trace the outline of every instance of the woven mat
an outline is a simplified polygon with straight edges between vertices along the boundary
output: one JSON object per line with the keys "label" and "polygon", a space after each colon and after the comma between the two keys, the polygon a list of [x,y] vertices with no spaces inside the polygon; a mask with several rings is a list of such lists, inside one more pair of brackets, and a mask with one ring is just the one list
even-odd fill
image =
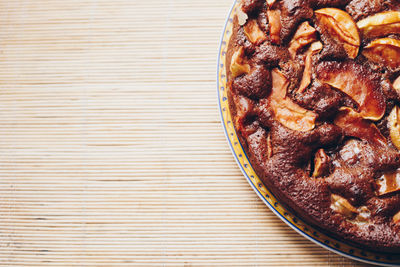
{"label": "woven mat", "polygon": [[216,84],[216,62],[219,39],[232,0],[185,1],[181,0],[12,0],[0,0],[0,266],[227,266],[240,265],[263,266],[355,266],[362,265],[329,252],[306,240],[283,223],[261,202],[243,177],[231,154],[221,126],[217,107]]}

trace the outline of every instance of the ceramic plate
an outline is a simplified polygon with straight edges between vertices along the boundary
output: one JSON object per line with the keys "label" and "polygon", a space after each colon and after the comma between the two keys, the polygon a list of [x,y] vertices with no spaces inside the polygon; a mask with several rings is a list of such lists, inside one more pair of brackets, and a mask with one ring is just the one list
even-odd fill
{"label": "ceramic plate", "polygon": [[363,262],[385,266],[400,266],[400,255],[377,253],[371,251],[365,250],[349,245],[324,234],[304,222],[282,206],[279,200],[275,198],[263,184],[254,171],[244,150],[239,141],[231,119],[227,97],[226,85],[227,81],[225,67],[225,57],[228,44],[232,31],[233,17],[238,7],[238,3],[235,2],[230,12],[224,28],[221,40],[218,58],[217,83],[218,95],[218,100],[221,118],[225,133],[234,156],[241,170],[251,186],[258,195],[271,210],[288,225],[303,236],[315,243],[329,250],[346,257]]}

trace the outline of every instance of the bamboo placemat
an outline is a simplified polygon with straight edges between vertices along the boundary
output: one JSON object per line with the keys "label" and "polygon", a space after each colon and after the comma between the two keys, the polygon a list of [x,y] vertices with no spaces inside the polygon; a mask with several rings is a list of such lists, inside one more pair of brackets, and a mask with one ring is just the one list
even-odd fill
{"label": "bamboo placemat", "polygon": [[216,61],[220,36],[232,0],[185,1],[181,0],[12,0],[0,0],[0,266],[229,266],[233,265],[272,266],[355,266],[361,265],[320,248],[297,234],[272,214],[251,189],[234,161],[224,136],[217,108],[216,84]]}

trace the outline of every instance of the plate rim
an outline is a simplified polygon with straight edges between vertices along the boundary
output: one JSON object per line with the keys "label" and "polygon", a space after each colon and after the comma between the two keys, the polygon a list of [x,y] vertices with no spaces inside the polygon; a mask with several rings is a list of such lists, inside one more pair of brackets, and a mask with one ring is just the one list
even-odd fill
{"label": "plate rim", "polygon": [[[225,40],[225,48],[228,44],[228,39],[230,33],[227,33],[227,28],[229,23],[232,23],[233,14],[234,10],[238,5],[239,0],[234,0],[227,17],[223,28],[219,43],[217,63],[217,87],[218,107],[219,115],[226,139],[227,139],[231,152],[242,173],[251,187],[259,197],[274,214],[299,234],[314,243],[332,252],[350,259],[365,263],[383,266],[399,267],[400,263],[385,262],[357,256],[349,254],[336,248],[327,245],[311,236],[295,225],[284,216],[262,195],[260,191],[251,179],[243,167],[236,152],[235,151],[231,139],[230,139],[225,119],[223,114],[223,110],[221,100],[221,77],[221,69],[225,68],[225,62],[221,63],[221,57],[224,52],[222,48]],[[243,148],[240,142],[239,143],[241,148],[250,165],[251,165],[246,152]],[[351,247],[354,246],[349,245],[330,236],[329,238],[338,242],[343,243]],[[360,248],[354,247],[355,250],[361,250]],[[315,228],[304,223],[312,229]],[[281,201],[277,198],[278,203]],[[222,89],[226,91],[226,88]],[[229,110],[225,111],[229,113]],[[376,253],[375,251],[370,253]]]}

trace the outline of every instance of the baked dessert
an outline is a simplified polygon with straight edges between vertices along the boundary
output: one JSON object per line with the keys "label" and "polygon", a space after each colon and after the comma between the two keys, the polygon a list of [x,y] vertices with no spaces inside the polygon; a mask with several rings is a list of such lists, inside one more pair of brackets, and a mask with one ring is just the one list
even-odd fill
{"label": "baked dessert", "polygon": [[359,247],[400,254],[400,10],[400,0],[242,0],[233,22],[234,26],[227,53],[228,100],[235,129],[255,171],[270,191],[288,207],[304,220],[327,233]]}

